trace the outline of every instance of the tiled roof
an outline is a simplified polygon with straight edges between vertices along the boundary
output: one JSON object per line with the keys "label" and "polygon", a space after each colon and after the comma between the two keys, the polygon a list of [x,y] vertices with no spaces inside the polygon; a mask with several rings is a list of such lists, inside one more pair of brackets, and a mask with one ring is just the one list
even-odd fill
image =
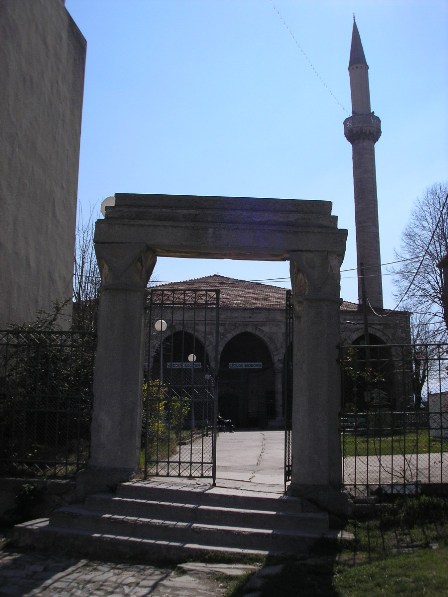
{"label": "tiled roof", "polygon": [[224,308],[260,308],[275,309],[284,308],[286,297],[286,289],[279,287],[225,277],[217,274],[212,275],[180,282],[157,285],[156,288],[167,289],[208,289],[212,290],[216,289],[220,289],[220,306]]}
{"label": "tiled roof", "polygon": [[[234,279],[215,274],[207,276],[184,281],[161,284],[153,287],[154,288],[171,290],[176,289],[188,290],[201,289],[220,290],[220,306],[223,308],[243,308],[252,309],[256,308],[275,309],[285,309],[286,292],[285,288],[254,282]],[[358,309],[358,305],[354,303],[343,302],[341,309],[353,311]]]}

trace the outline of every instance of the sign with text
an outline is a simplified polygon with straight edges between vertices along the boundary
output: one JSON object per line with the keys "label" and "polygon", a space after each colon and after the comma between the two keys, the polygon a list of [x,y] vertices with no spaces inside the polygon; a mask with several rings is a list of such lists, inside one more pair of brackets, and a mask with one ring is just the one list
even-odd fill
{"label": "sign with text", "polygon": [[262,367],[262,362],[233,362],[229,363],[229,369],[261,369]]}
{"label": "sign with text", "polygon": [[201,362],[168,362],[167,364],[167,368],[170,369],[176,369],[191,368],[199,369],[203,368]]}

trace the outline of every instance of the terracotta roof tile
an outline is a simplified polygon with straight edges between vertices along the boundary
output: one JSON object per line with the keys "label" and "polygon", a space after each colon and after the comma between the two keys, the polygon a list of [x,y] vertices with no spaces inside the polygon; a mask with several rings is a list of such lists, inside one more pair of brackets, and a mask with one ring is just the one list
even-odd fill
{"label": "terracotta roof tile", "polygon": [[154,288],[167,289],[208,289],[212,290],[216,289],[220,289],[220,306],[223,308],[244,308],[251,309],[258,308],[277,309],[284,308],[286,298],[286,290],[285,288],[230,278],[215,274],[212,275],[180,282],[176,282],[158,285]]}
{"label": "terracotta roof tile", "polygon": [[[223,308],[240,308],[253,309],[257,308],[274,309],[284,309],[286,297],[286,288],[254,282],[235,279],[215,274],[213,275],[177,282],[167,283],[154,286],[152,288],[172,290],[177,289],[187,290],[200,289],[220,290],[220,306]],[[341,310],[355,311],[359,308],[357,304],[344,301],[341,306]]]}

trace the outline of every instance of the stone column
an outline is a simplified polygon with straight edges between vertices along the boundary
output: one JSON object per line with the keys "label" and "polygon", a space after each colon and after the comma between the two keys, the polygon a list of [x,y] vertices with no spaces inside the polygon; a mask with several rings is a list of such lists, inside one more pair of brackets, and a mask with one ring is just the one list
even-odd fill
{"label": "stone column", "polygon": [[347,501],[341,493],[342,469],[339,430],[340,392],[340,377],[338,360],[340,293],[340,260],[337,255],[324,252],[303,252],[290,255],[294,314],[292,444],[293,458],[290,494],[303,497],[310,502],[337,515],[345,514]]}
{"label": "stone column", "polygon": [[96,243],[95,248],[102,279],[98,323],[98,342],[95,359],[93,417],[91,431],[91,455],[88,468],[77,480],[78,493],[82,495],[115,486],[120,481],[128,480],[137,468],[141,441],[141,406],[144,309],[147,283],[156,263],[156,256],[146,245],[138,243]]}

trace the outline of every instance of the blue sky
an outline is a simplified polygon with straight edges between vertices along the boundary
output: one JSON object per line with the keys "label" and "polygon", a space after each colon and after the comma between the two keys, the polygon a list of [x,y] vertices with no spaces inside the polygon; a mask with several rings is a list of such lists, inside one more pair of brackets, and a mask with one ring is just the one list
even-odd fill
{"label": "blue sky", "polygon": [[[92,211],[96,218],[102,198],[120,192],[240,196],[331,200],[341,228],[349,229],[346,255],[342,268],[341,293],[344,299],[357,302],[356,264],[351,145],[344,139],[342,121],[351,113],[348,65],[353,17],[355,13],[369,68],[372,110],[381,118],[383,134],[376,146],[377,175],[382,263],[392,262],[414,202],[432,183],[448,181],[448,0],[67,0],[65,5],[88,41],[79,180],[79,204],[84,220]],[[160,281],[177,281],[215,273],[240,279],[265,280],[289,277],[288,264],[205,260],[159,259],[153,277]],[[393,308],[392,277],[384,266],[385,307]]]}

